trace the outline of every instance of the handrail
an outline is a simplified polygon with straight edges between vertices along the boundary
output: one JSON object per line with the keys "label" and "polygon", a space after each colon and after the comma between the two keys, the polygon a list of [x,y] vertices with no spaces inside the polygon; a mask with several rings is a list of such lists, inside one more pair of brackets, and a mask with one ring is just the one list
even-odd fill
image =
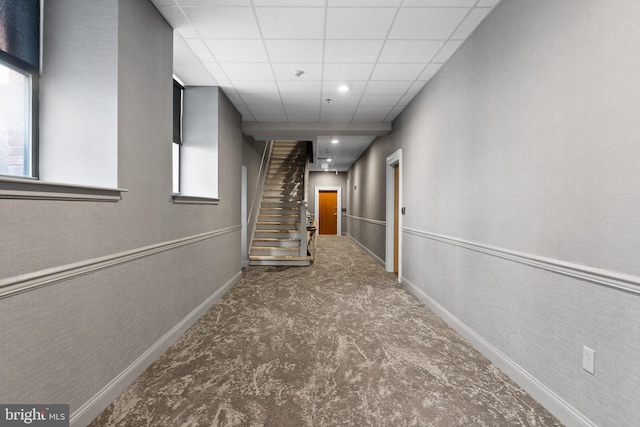
{"label": "handrail", "polygon": [[305,166],[303,180],[303,195],[304,197],[300,207],[300,256],[307,256],[308,252],[307,230],[308,220],[308,201],[309,197],[308,190],[310,154],[311,151],[309,147],[310,142],[308,142],[305,150]]}
{"label": "handrail", "polygon": [[[255,205],[256,199],[261,198],[264,190],[264,185],[267,174],[267,167],[270,161],[272,154],[274,144],[274,140],[268,140],[263,151],[261,162],[256,181],[253,198],[247,220],[247,225],[251,231],[251,237],[247,249],[250,253],[253,242],[257,219],[257,215],[253,216],[253,210]],[[257,190],[261,189],[261,191]]]}

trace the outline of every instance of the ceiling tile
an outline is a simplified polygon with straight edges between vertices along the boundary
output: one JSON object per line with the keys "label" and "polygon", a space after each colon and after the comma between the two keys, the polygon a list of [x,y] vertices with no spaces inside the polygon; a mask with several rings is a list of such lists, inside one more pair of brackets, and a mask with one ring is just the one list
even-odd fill
{"label": "ceiling tile", "polygon": [[475,8],[469,14],[452,36],[453,39],[466,39],[473,31],[478,25],[488,14],[492,10],[489,8]]}
{"label": "ceiling tile", "polygon": [[349,89],[348,93],[341,93],[338,89],[344,82],[339,80],[335,81],[325,80],[324,79],[322,92],[324,97],[335,98],[342,95],[357,94],[361,94],[363,93],[367,83],[367,81],[354,81],[352,80],[348,82]]}
{"label": "ceiling tile", "polygon": [[329,7],[351,6],[382,7],[393,7],[398,6],[401,2],[401,0],[328,0]]}
{"label": "ceiling tile", "polygon": [[403,6],[431,7],[464,7],[469,8],[474,6],[477,0],[404,0]]}
{"label": "ceiling tile", "polygon": [[291,122],[319,122],[320,120],[320,115],[319,113],[315,114],[293,113],[295,114],[287,114],[288,121]]}
{"label": "ceiling tile", "polygon": [[215,58],[212,55],[210,51],[205,43],[202,39],[184,39],[193,52],[198,56],[201,61],[206,62],[215,62]]}
{"label": "ceiling tile", "polygon": [[317,6],[321,7],[325,5],[325,0],[253,0],[253,4],[256,6],[313,6]]}
{"label": "ceiling tile", "polygon": [[327,12],[327,20],[326,39],[382,39],[386,38],[388,32],[396,12],[396,8],[329,8]]}
{"label": "ceiling tile", "polygon": [[451,56],[460,46],[464,42],[461,40],[449,40],[443,47],[433,59],[433,63],[443,63],[447,61]]}
{"label": "ceiling tile", "polygon": [[236,107],[241,115],[242,115],[243,120],[246,121],[247,118],[252,118],[253,116],[249,109],[247,107],[241,106],[240,107],[236,106]]}
{"label": "ceiling tile", "polygon": [[411,96],[415,96],[424,86],[428,81],[429,80],[416,80],[407,91],[407,95]]}
{"label": "ceiling tile", "polygon": [[286,115],[284,114],[260,114],[258,115],[254,114],[255,119],[260,122],[287,122],[288,120]]}
{"label": "ceiling tile", "polygon": [[263,44],[262,40],[254,39],[206,39],[205,42],[215,57],[218,62],[268,62],[269,59]]}
{"label": "ceiling tile", "polygon": [[233,88],[223,88],[223,91],[225,94],[229,99],[236,107],[240,106],[244,106],[244,102],[243,101]]}
{"label": "ceiling tile", "polygon": [[384,42],[381,40],[326,40],[325,45],[325,53],[324,60],[328,63],[371,63],[376,62]]}
{"label": "ceiling tile", "polygon": [[217,83],[212,75],[199,59],[195,56],[193,52],[186,44],[183,39],[178,36],[173,36],[173,48],[174,52],[173,61],[173,72],[182,82],[189,82],[190,85],[214,85]]}
{"label": "ceiling tile", "polygon": [[276,106],[260,106],[248,105],[249,109],[254,116],[270,114],[278,114],[276,115],[284,114],[284,109],[282,105]]}
{"label": "ceiling tile", "polygon": [[184,38],[195,38],[200,37],[198,33],[185,16],[181,9],[178,7],[159,7],[158,9],[162,14],[170,25]]}
{"label": "ceiling tile", "polygon": [[177,3],[182,6],[250,6],[250,0],[176,0]]}
{"label": "ceiling tile", "polygon": [[185,13],[199,33],[202,38],[238,38],[242,39],[255,38],[260,38],[260,33],[251,7],[231,7],[222,6],[218,7],[183,7]]}
{"label": "ceiling tile", "polygon": [[496,5],[500,0],[480,0],[476,6],[477,7],[492,7]]}
{"label": "ceiling tile", "polygon": [[229,91],[234,94],[235,94],[235,88],[233,88],[232,82],[229,80],[217,80],[218,84],[219,87],[229,92]]}
{"label": "ceiling tile", "polygon": [[278,86],[282,94],[314,94],[319,92],[321,87],[321,81],[278,81]]}
{"label": "ceiling tile", "polygon": [[426,64],[377,64],[370,79],[373,80],[415,80],[423,70]]}
{"label": "ceiling tile", "polygon": [[380,62],[403,63],[429,63],[443,45],[444,41],[424,40],[388,40],[385,44],[379,59]]}
{"label": "ceiling tile", "polygon": [[362,63],[342,63],[340,64],[325,64],[324,69],[324,79],[329,80],[338,80],[347,82],[351,80],[368,80],[374,67],[373,63],[366,64]]}
{"label": "ceiling tile", "polygon": [[[343,93],[335,94],[331,94],[323,93],[322,100],[323,106],[327,106],[328,108],[332,108],[335,106],[356,106],[359,102],[362,94],[341,94]],[[326,103],[326,99],[331,99],[331,102]]]}
{"label": "ceiling tile", "polygon": [[163,6],[176,6],[176,4],[175,0],[152,0],[152,2],[156,7]]}
{"label": "ceiling tile", "polygon": [[409,104],[414,97],[416,95],[410,94],[406,94],[408,95],[404,95],[398,102],[398,106],[405,106]]}
{"label": "ceiling tile", "polygon": [[352,122],[369,123],[377,123],[384,122],[386,117],[389,113],[364,113],[360,114],[354,114]]}
{"label": "ceiling tile", "polygon": [[397,106],[389,113],[385,119],[387,121],[391,121],[393,120],[403,111],[404,107],[405,106]]}
{"label": "ceiling tile", "polygon": [[282,94],[282,101],[287,105],[310,106],[316,105],[320,105],[321,102],[320,95],[316,94],[310,95]]}
{"label": "ceiling tile", "polygon": [[375,94],[364,94],[361,99],[358,111],[364,106],[392,106],[396,105],[401,98],[402,94],[393,95]]}
{"label": "ceiling tile", "polygon": [[228,80],[228,78],[218,63],[212,62],[207,62],[209,63],[204,63],[204,65],[208,71],[212,74],[215,79],[219,81],[224,80]]}
{"label": "ceiling tile", "polygon": [[288,116],[298,114],[303,115],[301,114],[308,115],[315,115],[318,119],[320,112],[320,106],[289,106],[285,105],[285,111]]}
{"label": "ceiling tile", "polygon": [[458,25],[467,14],[470,9],[462,8],[402,8],[399,12],[389,36],[390,39],[426,39],[445,40],[449,38]]}
{"label": "ceiling tile", "polygon": [[323,44],[322,40],[266,40],[267,49],[272,62],[280,62],[293,63],[298,62],[302,63],[307,62],[322,62]]}
{"label": "ceiling tile", "polygon": [[321,119],[322,121],[339,123],[347,123],[352,121],[353,115],[354,114],[348,115],[350,114],[334,114],[330,112],[324,112],[324,110],[321,114]]}
{"label": "ceiling tile", "polygon": [[264,38],[283,39],[322,39],[324,36],[324,30],[325,8],[302,8],[298,7],[294,8],[278,7],[257,7],[256,11],[262,34]]}
{"label": "ceiling tile", "polygon": [[234,81],[243,80],[273,80],[274,77],[269,63],[253,63],[249,66],[245,63],[222,63],[220,66],[230,80]]}
{"label": "ceiling tile", "polygon": [[321,108],[322,113],[338,115],[339,114],[353,114],[356,109],[356,105],[347,106],[327,105],[323,105]]}
{"label": "ceiling tile", "polygon": [[245,104],[249,106],[282,106],[282,101],[279,95],[275,94],[260,94],[252,95],[246,94],[241,96]]}
{"label": "ceiling tile", "polygon": [[421,74],[418,78],[418,80],[422,80],[427,81],[431,79],[437,72],[442,66],[442,64],[429,64]]}
{"label": "ceiling tile", "polygon": [[[318,63],[274,63],[272,65],[273,71],[277,80],[291,80],[298,81],[321,80],[322,76],[322,64]],[[305,72],[300,77],[296,77],[293,73],[297,70],[301,70]]]}
{"label": "ceiling tile", "polygon": [[412,81],[407,80],[403,81],[384,81],[370,81],[366,87],[365,94],[404,94],[407,90],[412,85]]}
{"label": "ceiling tile", "polygon": [[265,81],[235,81],[234,86],[237,92],[241,95],[250,94],[248,95],[257,94],[278,94],[278,88],[275,81],[263,80]]}

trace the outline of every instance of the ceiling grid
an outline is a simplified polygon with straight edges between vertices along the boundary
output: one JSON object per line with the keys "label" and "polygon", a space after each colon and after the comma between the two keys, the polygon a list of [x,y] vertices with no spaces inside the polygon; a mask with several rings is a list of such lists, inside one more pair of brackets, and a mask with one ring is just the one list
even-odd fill
{"label": "ceiling grid", "polygon": [[[298,125],[301,129],[312,129],[312,124],[336,124],[336,135],[319,134],[308,131],[318,153],[330,153],[333,160],[331,169],[346,170],[376,136],[369,135],[339,134],[340,124],[391,123],[497,4],[499,0],[151,0],[175,30],[174,52],[177,59],[174,65],[176,74],[187,85],[219,85],[248,123],[281,123],[289,129]],[[334,136],[340,139],[340,150],[330,141]],[[339,92],[339,86],[347,86],[349,91]]]}

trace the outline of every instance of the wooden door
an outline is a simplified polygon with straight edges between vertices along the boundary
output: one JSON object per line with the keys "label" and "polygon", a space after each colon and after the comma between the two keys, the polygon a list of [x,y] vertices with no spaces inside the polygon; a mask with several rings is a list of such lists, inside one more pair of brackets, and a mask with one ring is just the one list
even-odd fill
{"label": "wooden door", "polygon": [[337,234],[337,224],[338,220],[337,203],[337,191],[319,191],[319,234]]}
{"label": "wooden door", "polygon": [[399,198],[399,179],[400,175],[399,164],[394,166],[394,261],[393,272],[398,274],[398,267],[399,245],[399,217],[400,213]]}

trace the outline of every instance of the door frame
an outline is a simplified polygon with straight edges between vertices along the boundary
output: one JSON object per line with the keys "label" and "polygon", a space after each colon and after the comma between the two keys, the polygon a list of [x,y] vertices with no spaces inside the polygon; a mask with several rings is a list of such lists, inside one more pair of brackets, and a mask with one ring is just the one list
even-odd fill
{"label": "door frame", "polygon": [[[386,158],[386,239],[385,262],[385,270],[392,273],[394,269],[394,180],[394,167],[399,166],[399,180],[398,187],[399,191],[398,204],[399,212],[402,208],[403,204],[402,177],[403,173],[402,164],[402,148],[398,150]],[[403,216],[397,211],[398,219],[398,282],[400,283],[402,279],[402,226]]]}
{"label": "door frame", "polygon": [[247,215],[247,166],[241,166],[241,270],[247,267],[249,263],[248,253],[247,228],[248,224]]}
{"label": "door frame", "polygon": [[342,186],[316,186],[314,192],[315,192],[314,217],[316,221],[316,226],[319,233],[319,195],[320,191],[337,191],[337,236],[342,234],[342,223],[341,219],[342,215],[342,205],[341,200]]}

